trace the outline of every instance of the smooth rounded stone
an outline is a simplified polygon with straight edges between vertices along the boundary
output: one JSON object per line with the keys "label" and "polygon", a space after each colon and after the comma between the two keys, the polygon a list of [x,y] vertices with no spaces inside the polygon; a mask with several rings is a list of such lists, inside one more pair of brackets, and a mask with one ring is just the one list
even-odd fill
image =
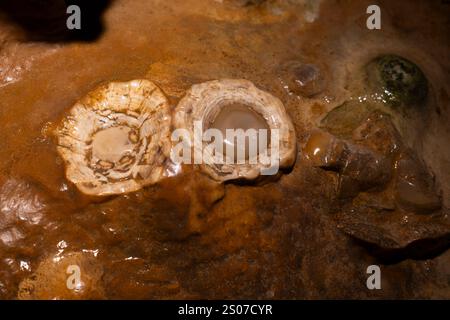
{"label": "smooth rounded stone", "polygon": [[[251,81],[235,79],[222,79],[194,85],[179,103],[174,113],[174,128],[179,129],[186,129],[191,138],[189,147],[192,151],[194,158],[202,159],[201,169],[214,179],[218,181],[223,181],[239,179],[253,180],[261,176],[263,171],[272,173],[272,169],[275,164],[276,175],[279,170],[292,167],[296,159],[297,149],[296,136],[293,124],[281,101],[267,92],[260,90]],[[194,133],[195,124],[201,123],[204,131],[212,126],[220,114],[220,122],[227,120],[237,120],[233,114],[221,115],[223,109],[235,105],[240,105],[240,113],[244,112],[242,106],[249,109],[245,112],[246,118],[252,122],[244,127],[266,128],[270,129],[264,133],[271,136],[270,145],[265,154],[270,163],[260,162],[261,150],[244,161],[235,161],[229,157],[224,157],[223,163],[218,163],[214,153],[206,148],[209,143],[202,141],[195,142],[194,139],[198,139]],[[272,138],[273,133],[279,134],[276,142]],[[226,125],[236,128],[236,124],[232,126],[227,121]],[[272,149],[278,153],[272,155]],[[223,127],[224,123],[220,123],[219,127]],[[277,144],[277,148],[271,148]]]}
{"label": "smooth rounded stone", "polygon": [[285,71],[286,82],[289,91],[295,94],[308,98],[314,97],[324,91],[326,84],[323,72],[317,65],[313,64],[306,63],[302,63],[297,61],[293,61],[286,64],[283,68]]}
{"label": "smooth rounded stone", "polygon": [[88,195],[102,196],[125,193],[136,191],[147,185],[158,182],[163,177],[165,160],[170,154],[171,143],[169,138],[171,118],[168,101],[162,91],[151,82],[147,80],[135,80],[128,82],[113,82],[99,87],[75,104],[55,132],[58,140],[57,150],[66,163],[66,177],[77,186],[79,190]]}
{"label": "smooth rounded stone", "polygon": [[342,167],[343,163],[344,152],[346,149],[345,143],[326,131],[316,129],[311,132],[306,143],[302,149],[302,156],[309,161],[314,166],[325,168],[337,168]]}
{"label": "smooth rounded stone", "polygon": [[348,101],[332,110],[321,120],[320,127],[326,130],[337,137],[345,139],[351,139],[354,131],[365,120],[370,116],[374,109],[368,104],[354,101]]}
{"label": "smooth rounded stone", "polygon": [[[242,104],[229,104],[231,105],[224,106],[211,123],[210,128],[219,129],[226,138],[227,129],[241,129],[245,131],[250,129],[261,130],[266,130],[270,136],[270,129],[262,116],[247,106]],[[258,152],[264,152],[270,144],[270,139],[267,139],[267,143],[259,145],[259,140],[257,136],[255,140],[250,137],[245,137],[245,155],[241,155],[238,159],[238,138],[230,139],[225,138],[223,147],[224,155],[227,156],[227,146],[234,149],[234,153],[233,153],[235,161],[241,160],[245,161],[249,159],[250,155],[249,152],[249,148],[251,141],[259,146]]]}
{"label": "smooth rounded stone", "polygon": [[421,106],[425,103],[428,93],[428,82],[422,70],[414,63],[406,59],[396,55],[384,55],[376,58],[366,66],[368,81],[373,90],[381,94],[388,104],[396,107],[402,105],[408,108],[415,105]]}

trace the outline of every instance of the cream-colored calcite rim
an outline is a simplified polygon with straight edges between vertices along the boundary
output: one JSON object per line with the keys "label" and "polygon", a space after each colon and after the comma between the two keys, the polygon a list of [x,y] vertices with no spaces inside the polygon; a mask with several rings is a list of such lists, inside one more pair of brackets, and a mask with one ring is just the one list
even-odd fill
{"label": "cream-colored calcite rim", "polygon": [[[279,129],[279,165],[280,169],[292,166],[296,158],[296,140],[294,126],[281,101],[270,94],[257,88],[253,83],[247,80],[223,79],[194,85],[180,102],[176,108],[173,120],[174,128],[183,128],[188,130],[191,136],[195,138],[194,133],[194,122],[200,121],[205,125],[213,117],[218,114],[221,108],[232,103],[240,103],[250,107],[265,119],[270,129]],[[205,164],[215,162],[210,159],[203,159],[202,170],[211,176],[214,180],[224,181],[236,179],[254,179],[261,175],[261,170],[271,166],[264,166],[260,164]],[[204,143],[190,143],[194,153],[199,157],[203,156]]]}
{"label": "cream-colored calcite rim", "polygon": [[[170,154],[170,129],[171,119],[168,101],[162,91],[154,84],[147,80],[134,80],[129,82],[114,82],[100,86],[78,102],[71,108],[70,113],[63,121],[61,126],[57,130],[58,145],[57,150],[66,163],[66,177],[72,182],[85,194],[100,196],[125,193],[136,191],[145,186],[159,181],[163,175],[165,161]],[[116,126],[126,126],[132,128],[137,134],[134,141],[132,155],[133,161],[125,167],[116,170],[112,168],[99,170],[92,161],[92,138],[95,133]]]}

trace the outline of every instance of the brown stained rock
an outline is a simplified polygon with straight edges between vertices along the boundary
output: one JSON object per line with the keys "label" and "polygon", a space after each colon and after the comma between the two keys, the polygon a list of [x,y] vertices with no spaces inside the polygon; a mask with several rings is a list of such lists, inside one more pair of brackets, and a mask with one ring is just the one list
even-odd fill
{"label": "brown stained rock", "polygon": [[313,130],[303,149],[303,156],[308,160],[311,165],[338,172],[339,176],[338,193],[341,198],[347,198],[356,196],[360,192],[372,189],[378,189],[387,184],[391,177],[391,168],[390,161],[380,154],[366,147],[357,145],[347,141],[339,139],[328,133],[320,130]]}
{"label": "brown stained rock", "polygon": [[283,72],[282,76],[286,83],[288,91],[294,93],[294,94],[308,98],[313,97],[321,93],[325,90],[326,86],[325,71],[317,65],[309,63],[304,63],[297,61],[290,61],[283,66]]}
{"label": "brown stained rock", "polygon": [[450,243],[450,221],[447,214],[438,214],[430,216],[417,215],[413,213],[403,212],[399,210],[394,211],[390,210],[373,208],[364,204],[351,204],[340,207],[336,216],[337,226],[346,233],[354,237],[363,241],[374,245],[380,249],[383,255],[390,252],[388,250],[402,250],[401,254],[423,258],[435,254],[437,250],[444,250]]}
{"label": "brown stained rock", "polygon": [[[48,257],[39,265],[35,273],[21,282],[19,286],[18,298],[22,300],[45,299],[62,299],[66,300],[71,299],[100,299],[104,298],[104,294],[102,282],[103,269],[96,258],[94,253],[88,252],[72,252]],[[70,278],[74,273],[76,268],[79,276],[79,280]]]}
{"label": "brown stained rock", "polygon": [[225,4],[228,4],[240,7],[246,6],[259,5],[267,1],[268,0],[223,0],[221,1]]}
{"label": "brown stained rock", "polygon": [[374,190],[382,188],[388,183],[391,177],[391,171],[390,162],[381,156],[368,150],[358,148],[354,151],[349,151],[349,154],[345,160],[345,164],[341,170],[338,190],[340,198],[346,198],[355,196],[360,192],[374,189]]}
{"label": "brown stained rock", "polygon": [[[184,172],[176,177],[167,179],[161,182],[160,188],[154,191],[157,199],[150,210],[160,211],[165,206],[169,203],[175,204],[171,211],[179,216],[170,221],[164,216],[157,216],[157,224],[162,225],[163,237],[169,239],[185,239],[189,236],[202,233],[208,229],[207,217],[213,206],[225,196],[225,189],[224,185],[213,180],[201,172],[197,172],[188,168],[184,168]],[[165,192],[165,190],[172,190],[172,192]]]}
{"label": "brown stained rock", "polygon": [[[252,299],[374,299],[449,298],[450,251],[435,257],[430,254],[431,244],[422,240],[422,258],[401,246],[397,255],[403,262],[382,266],[382,290],[366,290],[367,265],[382,263],[366,248],[335,226],[333,208],[345,212],[360,205],[361,209],[354,222],[365,223],[381,237],[399,239],[398,226],[401,216],[389,218],[397,210],[393,192],[362,192],[346,206],[335,203],[338,176],[336,172],[306,165],[306,161],[297,161],[291,173],[263,187],[227,184],[225,198],[209,209],[201,232],[178,241],[162,240],[158,233],[170,230],[172,236],[178,234],[177,223],[182,225],[187,214],[189,185],[159,184],[128,194],[92,203],[78,213],[67,210],[78,202],[76,188],[64,180],[61,160],[46,148],[36,148],[34,142],[47,121],[56,122],[66,109],[99,82],[140,77],[151,79],[167,94],[179,98],[194,84],[219,78],[241,77],[249,79],[281,99],[293,120],[299,141],[310,127],[350,94],[357,98],[349,81],[360,82],[352,71],[380,53],[396,52],[419,59],[430,81],[430,98],[440,98],[440,105],[426,107],[419,127],[407,123],[418,136],[427,138],[418,142],[429,146],[424,152],[440,166],[433,166],[438,182],[448,190],[447,168],[448,114],[448,72],[449,68],[446,24],[448,7],[437,1],[380,1],[383,8],[383,32],[368,34],[360,1],[322,1],[318,22],[305,25],[301,18],[305,12],[300,8],[270,16],[262,6],[242,8],[222,5],[212,0],[117,0],[104,17],[106,29],[99,42],[54,46],[43,43],[2,43],[0,63],[5,73],[1,73],[1,174],[18,181],[25,175],[36,180],[54,195],[63,195],[63,207],[54,208],[52,199],[45,198],[49,209],[46,231],[24,231],[20,221],[11,226],[24,236],[14,247],[0,247],[0,298],[13,300],[17,295],[18,284],[34,272],[34,262],[42,261],[54,250],[54,243],[63,238],[75,247],[105,248],[106,253],[97,257],[99,263],[119,265],[104,290],[116,298],[158,298],[162,297]],[[304,57],[303,61],[325,62],[333,79],[326,91],[328,101],[315,101],[313,120],[304,100],[279,88],[279,66],[285,61]],[[374,208],[381,209],[379,222],[366,217]],[[165,69],[149,67],[169,60],[171,66]],[[174,195],[155,205],[162,193]],[[431,215],[422,215],[421,225],[429,223]],[[23,269],[22,260],[31,264],[31,270]],[[0,39],[7,26],[1,24]],[[432,114],[435,121],[427,123],[427,117]],[[397,226],[389,232],[389,223]],[[417,253],[419,242],[412,245]],[[446,243],[440,237],[435,243]],[[361,28],[355,28],[355,21],[360,23]],[[161,187],[158,197],[153,192]],[[365,145],[382,154],[381,150]],[[380,139],[382,148],[386,140]]]}
{"label": "brown stained rock", "polygon": [[[156,263],[133,257],[130,257],[110,263],[105,269],[104,281],[108,284],[107,290],[109,291],[108,299],[119,299],[124,296],[128,296],[131,299],[175,299],[189,296],[183,290],[178,279],[173,271],[163,265],[159,265]],[[126,279],[121,278],[123,274],[129,274]]]}
{"label": "brown stained rock", "polygon": [[354,130],[371,114],[372,108],[366,104],[359,103],[354,101],[348,101],[335,108],[325,115],[320,124],[320,127],[332,134],[340,138],[347,139],[351,138]]}
{"label": "brown stained rock", "polygon": [[359,126],[352,131],[351,136],[352,140],[359,144],[364,145],[389,158],[401,148],[405,147],[400,135],[393,123],[391,116],[379,111],[371,111],[370,113],[366,113],[364,118],[359,125]]}

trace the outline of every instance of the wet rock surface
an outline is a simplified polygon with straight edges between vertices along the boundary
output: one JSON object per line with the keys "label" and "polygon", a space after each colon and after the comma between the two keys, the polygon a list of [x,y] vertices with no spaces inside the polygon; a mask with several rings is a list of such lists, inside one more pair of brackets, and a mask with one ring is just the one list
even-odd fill
{"label": "wet rock surface", "polygon": [[[450,298],[448,235],[449,175],[448,150],[450,111],[448,107],[448,61],[447,33],[448,7],[437,2],[383,1],[383,30],[368,33],[363,16],[370,1],[322,1],[318,7],[311,1],[271,1],[242,7],[207,0],[159,1],[116,0],[104,14],[105,30],[95,42],[79,43],[24,42],[23,31],[0,20],[0,233],[0,297],[5,299],[30,298],[239,298],[288,299],[359,298]],[[65,167],[50,132],[79,100],[101,84],[143,78],[153,81],[166,95],[171,112],[192,85],[216,79],[246,79],[281,100],[294,125],[298,145],[307,145],[312,131],[320,128],[324,133],[309,147],[320,146],[318,153],[308,160],[300,149],[293,169],[276,181],[256,185],[218,184],[199,171],[176,167],[168,168],[167,179],[134,192],[98,199],[85,195],[65,177]],[[414,62],[429,80],[427,103],[415,113],[403,115],[368,91],[364,68],[373,58],[392,53]],[[282,66],[291,61],[318,66],[327,83],[322,92],[313,95],[287,90]],[[66,264],[74,262],[87,272],[90,291],[78,296],[67,290]],[[367,265],[381,265],[383,290],[366,290]],[[358,186],[344,197],[339,194],[340,175],[352,177],[351,186]],[[43,269],[53,270],[59,276],[50,279]],[[55,256],[66,257],[59,264],[52,261]],[[389,164],[389,175],[385,175],[386,160]]]}
{"label": "wet rock surface", "polygon": [[287,89],[294,94],[296,94],[307,98],[315,96],[323,92],[326,85],[326,82],[324,76],[324,71],[320,69],[317,65],[309,63],[304,63],[297,61],[294,61],[287,63],[283,66],[284,72],[283,79],[284,77],[287,84]]}
{"label": "wet rock surface", "polygon": [[373,245],[380,256],[390,259],[397,254],[403,257],[421,257],[435,254],[436,251],[445,250],[449,243],[450,229],[450,222],[447,209],[442,207],[442,199],[435,183],[434,176],[414,151],[406,147],[391,120],[390,116],[379,111],[368,112],[367,106],[352,105],[359,110],[353,111],[348,103],[345,107],[340,106],[323,120],[323,126],[337,134],[350,140],[340,139],[331,134],[317,129],[310,134],[304,149],[304,155],[311,165],[337,172],[336,185],[336,200],[335,217],[338,227],[348,234],[362,241]]}
{"label": "wet rock surface", "polygon": [[[35,273],[21,282],[19,286],[18,298],[22,300],[41,299],[41,300],[58,299],[101,299],[104,295],[101,280],[103,273],[103,267],[95,260],[96,252],[69,252],[62,255],[57,255],[49,257],[40,263]],[[79,279],[70,279],[67,275],[75,275],[79,275]],[[64,243],[60,243],[60,247],[64,248]]]}

